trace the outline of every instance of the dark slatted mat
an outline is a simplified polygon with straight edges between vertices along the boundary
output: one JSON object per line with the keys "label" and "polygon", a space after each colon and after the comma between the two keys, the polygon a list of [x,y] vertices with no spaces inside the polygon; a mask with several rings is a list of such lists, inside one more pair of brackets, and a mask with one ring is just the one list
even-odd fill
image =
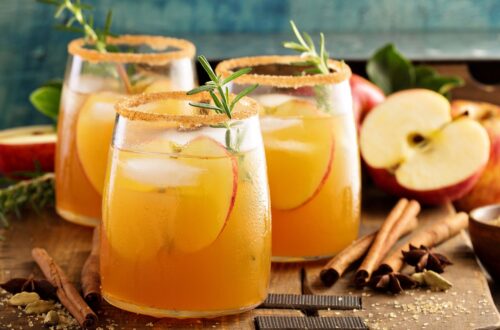
{"label": "dark slatted mat", "polygon": [[285,294],[269,294],[267,298],[259,307],[262,308],[291,309],[314,310],[330,309],[331,310],[349,310],[356,309],[360,310],[362,307],[362,300],[360,296],[348,295],[344,296],[322,295],[307,295]]}
{"label": "dark slatted mat", "polygon": [[280,329],[284,330],[307,329],[335,329],[339,330],[343,329],[348,330],[360,330],[369,329],[362,319],[359,317],[297,317],[275,316],[258,316],[255,318],[256,330],[273,330]]}

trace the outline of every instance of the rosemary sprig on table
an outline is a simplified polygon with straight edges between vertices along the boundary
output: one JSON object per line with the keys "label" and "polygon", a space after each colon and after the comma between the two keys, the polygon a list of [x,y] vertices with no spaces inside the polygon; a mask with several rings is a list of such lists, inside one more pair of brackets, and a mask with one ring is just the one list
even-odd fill
{"label": "rosemary sprig on table", "polygon": [[257,88],[257,84],[247,87],[238,94],[232,100],[231,98],[227,84],[239,77],[250,72],[251,68],[240,69],[224,79],[215,73],[205,56],[198,56],[198,60],[208,75],[211,80],[202,85],[187,92],[188,95],[192,95],[207,91],[210,95],[213,103],[197,102],[190,102],[189,105],[199,108],[214,111],[219,114],[224,114],[228,117],[228,121],[211,127],[226,128],[225,141],[227,149],[233,153],[238,152],[243,136],[244,130],[236,129],[236,138],[234,142],[231,136],[231,129],[241,123],[237,121],[231,123],[229,120],[232,119],[232,112],[237,103],[245,96],[249,94]]}
{"label": "rosemary sprig on table", "polygon": [[[301,33],[293,21],[290,22],[291,27],[296,37],[298,42],[290,41],[282,43],[285,48],[297,51],[301,53],[301,57],[303,61],[294,63],[292,64],[308,67],[302,71],[307,74],[329,74],[330,70],[328,66],[329,54],[326,50],[325,43],[325,38],[323,33],[320,33],[320,41],[319,54],[310,35],[305,32]],[[314,87],[315,91],[315,96],[318,107],[326,112],[331,112],[330,95],[328,87],[324,85],[319,85]]]}
{"label": "rosemary sprig on table", "polygon": [[40,176],[27,180],[20,181],[0,190],[0,225],[6,227],[9,225],[8,216],[14,214],[19,217],[21,216],[21,211],[30,206],[33,210],[38,211],[47,206],[52,206],[54,203],[55,190],[54,185],[54,173],[47,173]]}

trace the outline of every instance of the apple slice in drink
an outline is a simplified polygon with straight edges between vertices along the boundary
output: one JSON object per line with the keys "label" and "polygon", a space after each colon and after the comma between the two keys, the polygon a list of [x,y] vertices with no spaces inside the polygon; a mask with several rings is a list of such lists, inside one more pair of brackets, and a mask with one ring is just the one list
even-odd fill
{"label": "apple slice in drink", "polygon": [[[119,230],[120,234],[107,235],[111,245],[123,255],[135,255],[133,249],[139,245],[144,254],[153,255],[162,251],[169,253],[192,253],[203,249],[214,243],[223,231],[234,207],[236,197],[238,176],[237,159],[222,145],[209,137],[198,137],[186,144],[174,157],[155,154],[121,154],[116,176],[115,197],[121,195],[123,190],[131,192],[136,206],[128,209],[126,217],[134,216],[129,212],[137,212],[138,219],[148,217],[142,221],[136,219],[126,226],[114,226],[113,230]],[[150,232],[151,239],[145,241],[137,232]]]}
{"label": "apple slice in drink", "polygon": [[123,95],[107,92],[101,92],[90,95],[86,100],[80,110],[78,117],[76,128],[76,145],[79,158],[86,175],[89,180],[98,193],[101,194],[103,188],[108,158],[108,153],[111,141],[116,113],[115,114],[114,105]]}
{"label": "apple slice in drink", "polygon": [[334,142],[331,118],[320,111],[309,101],[301,99],[293,99],[276,106],[270,111],[273,115],[268,115],[261,118],[261,124],[264,140],[268,171],[272,207],[276,209],[287,210],[298,208],[313,199],[320,191],[328,178],[332,168],[334,152]]}
{"label": "apple slice in drink", "polygon": [[35,171],[37,164],[44,171],[54,171],[54,160],[55,148],[57,137],[53,127],[48,125],[41,126],[31,126],[9,129],[0,131],[0,173],[3,175],[10,175],[16,172],[31,171]]}
{"label": "apple slice in drink", "polygon": [[452,120],[449,101],[439,94],[429,90],[416,89],[395,93],[368,114],[361,127],[360,138],[361,153],[371,175],[377,185],[390,193],[417,199],[426,204],[439,204],[455,200],[469,191],[477,181],[488,160],[490,144],[486,130],[474,120],[462,117]]}

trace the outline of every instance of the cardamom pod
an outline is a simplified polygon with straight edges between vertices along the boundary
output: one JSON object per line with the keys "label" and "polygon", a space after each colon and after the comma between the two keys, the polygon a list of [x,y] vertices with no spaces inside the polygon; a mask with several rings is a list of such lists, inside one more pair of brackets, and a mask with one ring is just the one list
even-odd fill
{"label": "cardamom pod", "polygon": [[411,277],[421,285],[425,285],[434,290],[446,291],[452,287],[452,283],[447,280],[439,274],[431,270],[425,270],[427,271],[412,274]]}
{"label": "cardamom pod", "polygon": [[40,296],[35,292],[27,292],[23,291],[12,296],[8,301],[9,304],[15,306],[25,306],[29,304],[40,300]]}
{"label": "cardamom pod", "polygon": [[51,326],[55,326],[59,324],[59,314],[54,310],[50,310],[46,315],[43,321],[44,326],[50,327]]}
{"label": "cardamom pod", "polygon": [[26,314],[39,314],[47,312],[51,310],[55,307],[53,301],[40,300],[27,304],[24,310]]}

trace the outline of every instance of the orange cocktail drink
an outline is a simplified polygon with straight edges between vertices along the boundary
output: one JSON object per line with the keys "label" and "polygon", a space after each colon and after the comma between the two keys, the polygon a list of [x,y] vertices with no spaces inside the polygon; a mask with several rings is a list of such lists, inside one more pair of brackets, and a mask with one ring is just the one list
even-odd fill
{"label": "orange cocktail drink", "polygon": [[288,56],[270,56],[236,59],[222,62],[216,69],[224,78],[240,67],[253,67],[252,73],[236,79],[233,88],[236,93],[250,84],[259,83],[259,88],[251,95],[264,106],[260,116],[267,162],[273,221],[273,261],[293,261],[317,259],[334,255],[353,241],[358,234],[360,211],[360,167],[356,131],[353,116],[349,82],[350,70],[344,62],[328,61],[332,73],[321,75],[301,75],[301,67],[291,63],[300,62],[300,57]]}
{"label": "orange cocktail drink", "polygon": [[228,120],[224,115],[204,112],[187,104],[186,100],[198,100],[207,94],[188,97],[183,91],[135,97],[117,104],[118,117],[115,129],[103,198],[103,222],[101,246],[101,274],[103,295],[111,304],[129,311],[161,317],[209,317],[240,312],[254,307],[265,299],[270,274],[271,234],[270,209],[264,153],[257,115],[259,104],[248,98],[242,99],[235,110],[231,122],[229,148],[226,128],[220,125]]}
{"label": "orange cocktail drink", "polygon": [[126,95],[147,92],[167,91],[174,89],[189,89],[195,86],[195,78],[193,66],[194,46],[188,41],[170,38],[146,36],[124,36],[110,39],[109,44],[124,52],[115,52],[101,53],[87,47],[82,39],[73,40],[68,47],[70,55],[63,90],[58,128],[58,141],[56,155],[56,210],[66,220],[85,225],[97,225],[101,218],[101,199],[109,147],[116,115],[114,109],[114,104]]}

